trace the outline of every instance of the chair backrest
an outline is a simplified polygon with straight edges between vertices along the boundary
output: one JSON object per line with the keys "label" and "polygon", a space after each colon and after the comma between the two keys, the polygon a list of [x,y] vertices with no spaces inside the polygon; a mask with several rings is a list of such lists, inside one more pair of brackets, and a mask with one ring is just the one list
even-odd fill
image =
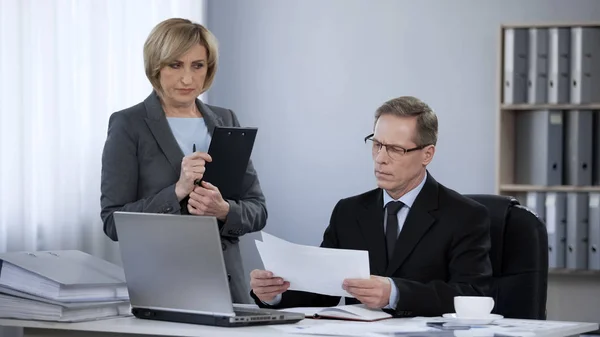
{"label": "chair backrest", "polygon": [[502,315],[507,318],[532,319],[546,319],[547,282],[548,278],[548,238],[545,224],[531,211],[522,205],[513,197],[494,195],[478,195],[472,194],[466,196],[485,206],[488,210],[491,220],[491,247],[490,256],[492,264],[494,280],[490,295],[494,297],[496,304],[493,312]]}

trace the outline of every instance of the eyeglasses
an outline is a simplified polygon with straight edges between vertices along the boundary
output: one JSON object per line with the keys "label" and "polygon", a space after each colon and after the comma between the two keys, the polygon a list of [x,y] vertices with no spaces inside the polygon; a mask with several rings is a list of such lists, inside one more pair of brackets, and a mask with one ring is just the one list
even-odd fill
{"label": "eyeglasses", "polygon": [[408,153],[413,151],[420,150],[430,145],[423,145],[408,149],[398,145],[384,144],[374,139],[374,134],[370,134],[364,138],[365,143],[372,142],[372,154],[374,158],[381,150],[384,146],[388,155],[392,160],[396,160],[402,157]]}

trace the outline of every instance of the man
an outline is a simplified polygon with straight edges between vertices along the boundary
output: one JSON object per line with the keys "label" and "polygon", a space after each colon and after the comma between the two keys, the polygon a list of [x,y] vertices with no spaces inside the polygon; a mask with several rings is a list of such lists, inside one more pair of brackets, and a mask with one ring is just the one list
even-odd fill
{"label": "man", "polygon": [[[489,215],[483,206],[438,183],[426,170],[434,156],[438,130],[437,117],[427,104],[414,97],[399,97],[386,102],[376,111],[374,133],[364,140],[372,144],[374,170],[378,188],[359,195],[340,200],[333,210],[329,225],[325,231],[321,247],[347,249],[368,250],[371,273],[375,274],[368,280],[354,279],[344,280],[342,287],[355,298],[346,299],[347,304],[362,302],[369,307],[387,309],[397,316],[435,316],[454,312],[453,297],[486,295],[491,281],[492,270],[489,257],[490,243]],[[279,308],[302,306],[334,306],[340,301],[338,297],[288,290],[289,283],[267,271],[254,269],[251,273],[251,295],[259,306]]]}

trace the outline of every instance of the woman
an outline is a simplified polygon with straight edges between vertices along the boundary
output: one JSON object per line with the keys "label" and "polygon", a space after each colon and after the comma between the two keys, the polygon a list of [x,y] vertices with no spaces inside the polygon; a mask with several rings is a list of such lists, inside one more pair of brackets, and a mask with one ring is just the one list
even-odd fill
{"label": "woman", "polygon": [[251,161],[248,166],[243,182],[244,196],[238,200],[226,200],[220,193],[218,188],[205,181],[198,187],[193,182],[203,177],[206,162],[212,159],[206,152],[215,126],[240,126],[236,116],[231,110],[204,104],[197,97],[209,89],[214,79],[218,61],[217,39],[204,27],[185,19],[172,18],[162,22],[153,29],[144,45],[145,72],[154,90],[144,101],[134,106],[112,114],[109,121],[107,137],[102,156],[101,197],[101,213],[105,234],[116,242],[118,238],[113,218],[114,211],[203,215],[214,216],[218,219],[221,230],[224,257],[230,280],[230,287],[233,301],[237,303],[249,303],[249,292],[246,285],[238,242],[240,236],[249,232],[260,231],[266,225],[267,213],[265,199]]}

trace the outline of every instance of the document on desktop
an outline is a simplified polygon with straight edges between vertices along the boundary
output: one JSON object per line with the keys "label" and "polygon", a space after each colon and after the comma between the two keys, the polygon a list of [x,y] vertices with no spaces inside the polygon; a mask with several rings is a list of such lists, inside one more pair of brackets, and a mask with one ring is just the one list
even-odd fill
{"label": "document on desktop", "polygon": [[343,279],[351,278],[366,279],[370,278],[369,260],[367,251],[325,248],[295,244],[278,238],[263,231],[262,235],[263,241],[256,240],[256,246],[263,262],[265,270],[271,271],[274,275],[290,282],[290,290],[304,291],[327,295],[353,297],[342,288]]}

